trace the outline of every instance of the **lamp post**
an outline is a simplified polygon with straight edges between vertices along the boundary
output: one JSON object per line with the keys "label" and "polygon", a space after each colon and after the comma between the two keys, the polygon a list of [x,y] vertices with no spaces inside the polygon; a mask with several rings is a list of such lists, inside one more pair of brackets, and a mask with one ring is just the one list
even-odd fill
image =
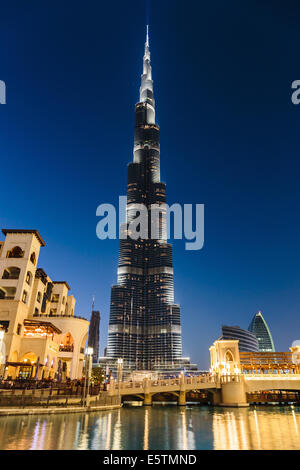
{"label": "lamp post", "polygon": [[92,368],[92,362],[93,348],[89,346],[86,350],[86,355],[85,374],[85,379],[84,394],[84,398],[85,406],[87,406],[88,399],[89,395],[89,391],[90,383]]}
{"label": "lamp post", "polygon": [[120,383],[122,380],[123,362],[123,358],[118,358],[117,361],[118,367],[117,371],[118,388],[118,395],[120,401]]}
{"label": "lamp post", "polygon": [[2,374],[2,368],[6,369],[5,368],[5,356],[4,333],[4,329],[1,329],[0,332],[0,376],[4,375],[4,371]]}

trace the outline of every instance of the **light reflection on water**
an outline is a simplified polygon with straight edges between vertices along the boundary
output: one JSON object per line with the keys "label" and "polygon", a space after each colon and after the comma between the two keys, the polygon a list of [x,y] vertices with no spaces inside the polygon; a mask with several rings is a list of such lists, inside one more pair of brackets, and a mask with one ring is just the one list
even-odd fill
{"label": "light reflection on water", "polygon": [[265,407],[234,409],[230,408],[155,406],[150,407],[126,408],[115,410],[85,414],[63,414],[44,416],[0,417],[0,450],[27,449],[35,450],[48,449],[102,449],[109,450],[128,449],[163,450],[180,449],[184,450],[203,449],[235,450],[258,449],[300,449],[300,407]]}

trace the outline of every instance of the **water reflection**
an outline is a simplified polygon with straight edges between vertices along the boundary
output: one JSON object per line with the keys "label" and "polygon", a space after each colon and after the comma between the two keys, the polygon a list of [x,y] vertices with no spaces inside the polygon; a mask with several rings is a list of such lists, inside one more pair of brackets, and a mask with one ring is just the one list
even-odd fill
{"label": "water reflection", "polygon": [[298,429],[300,422],[299,407],[296,412],[292,407],[288,408],[281,408],[273,409],[265,408],[232,410],[213,414],[213,421],[214,448],[224,450],[237,450],[254,449],[258,450],[281,449],[300,449],[300,443]]}
{"label": "water reflection", "polygon": [[149,411],[148,406],[145,410],[144,427],[144,436],[143,449],[145,450],[149,450]]}
{"label": "water reflection", "polygon": [[300,449],[300,407],[261,407],[245,409],[197,407],[156,406],[152,407],[126,408],[118,410],[86,414],[65,414],[44,416],[12,417],[0,417],[0,450],[23,449],[116,449],[142,449],[147,450],[180,449],[184,450],[201,449],[237,450],[256,449]]}

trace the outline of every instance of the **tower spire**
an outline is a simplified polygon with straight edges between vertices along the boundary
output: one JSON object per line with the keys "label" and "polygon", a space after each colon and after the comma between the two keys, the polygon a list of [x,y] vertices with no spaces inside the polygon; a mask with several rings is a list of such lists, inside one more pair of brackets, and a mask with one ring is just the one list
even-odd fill
{"label": "tower spire", "polygon": [[149,25],[146,25],[146,37],[144,54],[143,59],[143,74],[141,75],[140,98],[140,102],[147,103],[147,123],[151,124],[155,123],[155,103],[153,95],[153,89],[152,70],[150,62],[149,36]]}

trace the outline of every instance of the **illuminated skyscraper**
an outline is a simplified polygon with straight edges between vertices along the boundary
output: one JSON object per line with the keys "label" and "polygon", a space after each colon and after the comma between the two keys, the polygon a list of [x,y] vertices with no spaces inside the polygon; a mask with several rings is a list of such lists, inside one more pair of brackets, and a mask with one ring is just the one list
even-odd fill
{"label": "illuminated skyscraper", "polygon": [[248,328],[250,332],[254,333],[258,341],[259,351],[275,352],[274,342],[270,331],[268,326],[260,310],[259,312],[255,314]]}
{"label": "illuminated skyscraper", "polygon": [[93,348],[93,363],[97,363],[99,358],[99,340],[100,318],[100,312],[93,309],[92,310],[90,324],[89,329],[88,342],[88,346]]}
{"label": "illuminated skyscraper", "polygon": [[[181,337],[180,306],[174,303],[172,247],[166,240],[166,224],[165,213],[161,214],[158,224],[158,234],[156,238],[150,238],[151,228],[151,215],[149,210],[148,223],[148,238],[134,240],[129,237],[120,240],[117,286],[112,286],[107,356],[112,359],[123,358],[125,368],[133,370],[151,370],[176,369],[183,363]],[[128,174],[126,223],[122,227],[123,233],[128,234],[128,225],[136,216],[136,204],[143,204],[149,209],[152,204],[162,205],[166,200],[166,184],[160,181],[160,157],[159,128],[155,120],[155,103],[153,95],[152,69],[150,63],[148,26],[147,31],[143,63],[143,73],[141,77],[140,98],[135,107],[135,120],[133,162],[128,165]]]}

